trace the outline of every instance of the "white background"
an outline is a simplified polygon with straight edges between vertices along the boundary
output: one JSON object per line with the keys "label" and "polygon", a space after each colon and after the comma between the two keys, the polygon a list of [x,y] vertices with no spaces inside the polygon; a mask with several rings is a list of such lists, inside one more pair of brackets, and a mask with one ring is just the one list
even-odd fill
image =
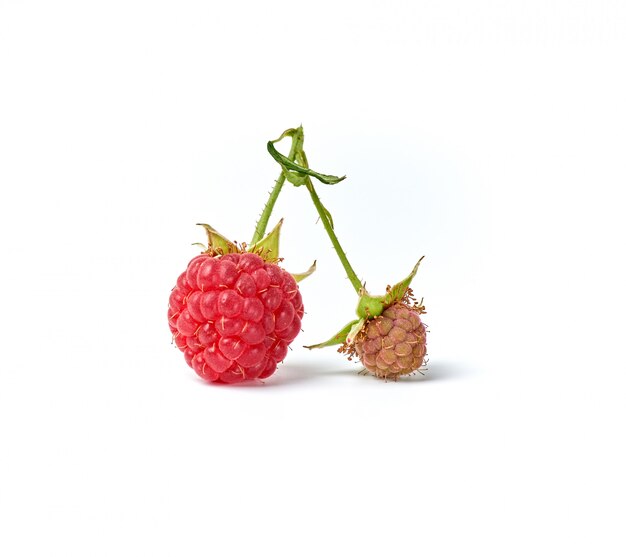
{"label": "white background", "polygon": [[[0,233],[3,263],[0,380],[0,554],[8,556],[67,556],[572,555],[625,555],[625,507],[624,210],[626,127],[626,6],[620,1],[330,2],[36,2],[0,1]],[[430,366],[427,374],[388,384],[366,375],[331,349],[310,353],[300,346],[324,340],[352,318],[356,299],[303,189],[285,188],[270,224],[285,216],[282,250],[287,270],[302,271],[316,258],[319,271],[301,285],[307,313],[293,351],[271,379],[253,386],[221,387],[202,384],[171,345],[165,316],[170,288],[204,237],[195,222],[208,222],[233,239],[247,241],[279,169],[264,149],[267,140],[302,122],[312,168],[349,177],[339,185],[318,187],[355,268],[374,293],[404,276],[420,255],[427,255],[413,286],[428,308]]]}

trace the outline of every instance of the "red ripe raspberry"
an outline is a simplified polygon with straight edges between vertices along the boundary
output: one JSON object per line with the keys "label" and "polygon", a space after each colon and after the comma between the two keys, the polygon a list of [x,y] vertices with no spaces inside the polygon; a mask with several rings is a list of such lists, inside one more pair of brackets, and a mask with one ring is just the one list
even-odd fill
{"label": "red ripe raspberry", "polygon": [[354,346],[356,353],[366,369],[379,377],[395,379],[399,376],[407,374],[418,369],[422,365],[426,352],[426,329],[420,318],[419,312],[401,303],[397,303],[385,309],[382,315],[368,321],[355,341]]}
{"label": "red ripe raspberry", "polygon": [[285,358],[289,345],[299,333],[303,314],[302,298],[294,278],[276,264],[266,262],[258,255],[251,253],[233,253],[218,257],[202,254],[191,260],[185,272],[180,275],[169,299],[168,321],[176,345],[183,353],[188,364],[203,378],[211,382],[236,383],[247,379],[266,378],[273,374],[278,363]]}

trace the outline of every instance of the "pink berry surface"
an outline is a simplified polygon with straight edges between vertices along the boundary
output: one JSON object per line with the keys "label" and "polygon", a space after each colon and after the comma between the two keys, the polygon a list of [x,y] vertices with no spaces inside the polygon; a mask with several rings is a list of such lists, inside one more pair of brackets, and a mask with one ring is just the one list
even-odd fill
{"label": "pink berry surface", "polygon": [[303,309],[302,298],[295,279],[277,264],[264,261],[260,256],[252,253],[235,253],[217,257],[203,254],[193,258],[178,279],[169,297],[168,320],[175,344],[183,353],[186,361],[200,377],[210,382],[223,383],[236,383],[247,380],[267,378],[273,374],[278,364],[285,358],[290,344],[300,332]]}
{"label": "pink berry surface", "polygon": [[386,309],[380,316],[368,321],[361,334],[355,342],[356,353],[367,370],[382,378],[393,378],[410,373],[420,368],[426,355],[426,328],[420,317],[419,312],[401,303],[396,303]]}

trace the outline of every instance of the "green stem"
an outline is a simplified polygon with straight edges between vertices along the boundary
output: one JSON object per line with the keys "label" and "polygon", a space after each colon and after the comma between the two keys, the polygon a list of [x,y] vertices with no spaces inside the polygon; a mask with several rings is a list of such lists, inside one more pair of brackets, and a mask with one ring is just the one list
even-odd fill
{"label": "green stem", "polygon": [[363,286],[349,262],[345,253],[339,242],[327,215],[327,212],[315,190],[310,179],[307,178],[306,185],[320,218],[327,233],[346,272],[349,279],[358,294],[361,295]]}
{"label": "green stem", "polygon": [[[270,216],[286,179],[285,171],[283,170],[276,182],[274,187],[270,193],[270,196],[258,221],[250,245],[257,243],[264,237]],[[292,137],[292,142],[290,151],[288,157],[291,161],[295,160],[296,155],[302,147],[304,137],[301,125]]]}

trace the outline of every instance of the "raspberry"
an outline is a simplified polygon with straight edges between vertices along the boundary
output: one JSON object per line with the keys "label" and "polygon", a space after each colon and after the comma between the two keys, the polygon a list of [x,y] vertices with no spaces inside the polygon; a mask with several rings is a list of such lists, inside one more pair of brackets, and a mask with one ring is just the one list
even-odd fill
{"label": "raspberry", "polygon": [[299,333],[303,314],[302,300],[297,284],[291,275],[274,263],[267,262],[254,253],[233,253],[216,257],[205,253],[191,260],[185,272],[180,275],[169,299],[168,320],[175,344],[183,352],[187,362],[199,376],[210,382],[235,383],[248,379],[266,378],[273,374],[277,366],[286,356],[289,345]]}
{"label": "raspberry", "polygon": [[426,352],[426,329],[420,318],[419,312],[402,303],[395,303],[384,310],[382,314],[368,321],[355,340],[354,345],[355,351],[365,368],[379,377],[395,379],[400,375],[404,375],[416,370],[422,365]]}

